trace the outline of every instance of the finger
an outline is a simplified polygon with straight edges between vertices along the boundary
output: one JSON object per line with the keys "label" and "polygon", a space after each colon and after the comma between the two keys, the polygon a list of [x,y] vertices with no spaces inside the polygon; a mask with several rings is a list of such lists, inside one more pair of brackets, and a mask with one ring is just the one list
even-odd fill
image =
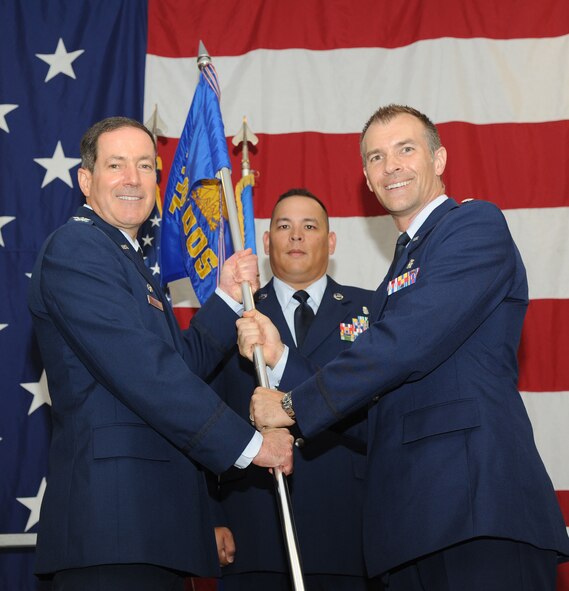
{"label": "finger", "polygon": [[226,553],[224,548],[222,548],[219,550],[219,554],[220,566],[224,566],[228,564],[227,559]]}

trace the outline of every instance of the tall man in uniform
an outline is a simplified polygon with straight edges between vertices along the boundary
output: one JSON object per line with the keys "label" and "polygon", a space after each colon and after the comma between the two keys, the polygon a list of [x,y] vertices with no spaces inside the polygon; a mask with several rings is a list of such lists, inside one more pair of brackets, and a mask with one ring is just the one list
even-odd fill
{"label": "tall man in uniform", "polygon": [[[169,304],[138,253],[137,232],[154,207],[156,178],[154,138],[141,123],[117,116],[99,122],[87,131],[81,142],[82,166],[77,174],[87,205],[46,240],[33,271],[29,303],[48,379],[52,405],[53,426],[46,491],[41,512],[36,559],[36,573],[54,576],[53,591],[149,591],[183,589],[184,574],[211,576],[217,574],[218,562],[202,465],[219,473],[234,465],[244,469],[251,461],[262,466],[282,465],[286,473],[291,470],[292,436],[281,430],[259,433],[229,408],[203,381],[235,341],[235,314],[217,294],[211,297],[189,331],[182,335]],[[222,272],[221,287],[229,296],[239,297],[239,283],[246,278],[254,285],[257,272],[256,258],[244,251],[228,261]]]}
{"label": "tall man in uniform", "polygon": [[[295,420],[305,437],[312,436],[370,402],[377,402],[369,412],[368,464],[364,518],[364,545],[369,573],[383,582],[389,591],[554,591],[557,560],[566,560],[569,553],[567,533],[551,483],[535,446],[531,425],[517,388],[517,350],[529,297],[525,269],[501,211],[489,202],[473,201],[460,205],[445,195],[442,178],[447,155],[434,125],[425,115],[409,107],[392,105],[378,109],[366,124],[361,137],[361,150],[367,184],[390,215],[401,233],[393,266],[375,294],[371,327],[353,345],[311,378],[309,368],[303,371],[308,380],[298,387],[302,374],[298,364],[287,364],[279,386],[286,394],[260,389],[253,397],[254,418],[259,426],[292,425]],[[257,313],[267,348],[278,341],[268,322]]]}
{"label": "tall man in uniform", "polygon": [[[269,230],[264,235],[264,246],[274,277],[256,296],[256,306],[275,323],[286,346],[316,367],[322,367],[336,355],[351,346],[355,337],[366,327],[373,291],[340,285],[326,274],[330,255],[335,251],[336,235],[330,231],[326,208],[317,197],[305,189],[291,189],[279,197],[273,211]],[[288,479],[307,590],[356,591],[367,589],[363,561],[361,510],[365,464],[365,412],[360,412],[316,437],[297,440],[294,474]],[[221,561],[229,564],[222,570],[225,591],[289,591],[291,586],[272,479],[266,471],[251,465],[247,470],[234,470],[222,475],[219,484],[220,513],[217,534],[221,549]],[[212,385],[224,400],[243,417],[248,418],[250,395],[256,383],[253,365],[238,354],[236,346]],[[300,326],[301,314],[308,314],[307,323]]]}

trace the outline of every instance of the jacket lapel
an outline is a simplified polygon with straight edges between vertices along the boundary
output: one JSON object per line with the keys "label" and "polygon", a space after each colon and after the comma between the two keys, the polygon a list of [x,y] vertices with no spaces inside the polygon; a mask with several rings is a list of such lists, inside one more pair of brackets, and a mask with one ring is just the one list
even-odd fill
{"label": "jacket lapel", "polygon": [[[349,305],[351,300],[343,291],[341,286],[328,277],[327,286],[317,313],[311,325],[301,349],[303,355],[308,356],[322,343],[329,334],[335,330],[339,330],[339,325],[345,316],[345,306]],[[270,318],[279,331],[282,342],[290,348],[297,348],[287,323],[273,287],[273,279],[268,284],[257,292],[256,297],[257,301],[256,306],[258,310]]]}
{"label": "jacket lapel", "polygon": [[121,231],[106,222],[92,210],[89,208],[81,206],[78,210],[77,215],[91,219],[96,227],[98,228],[110,238],[127,258],[134,264],[139,273],[143,276],[147,283],[149,295],[154,296],[162,303],[164,313],[177,349],[182,353],[183,347],[180,337],[180,330],[170,304],[162,291],[161,287],[145,264],[142,258],[132,247]]}
{"label": "jacket lapel", "polygon": [[268,283],[255,294],[256,306],[260,312],[269,317],[278,330],[280,334],[282,342],[290,348],[296,348],[293,337],[287,324],[282,310],[273,286],[273,278]]}
{"label": "jacket lapel", "polygon": [[123,254],[133,262],[138,270],[152,287],[154,291],[158,294],[161,301],[163,300],[162,290],[150,271],[146,266],[142,258],[133,248],[121,231],[106,222],[91,209],[84,207],[80,207],[78,211],[78,215],[91,219],[95,225],[107,235],[120,249]]}
{"label": "jacket lapel", "polygon": [[398,261],[392,273],[391,277],[385,277],[374,294],[372,308],[375,322],[379,319],[387,302],[387,288],[390,280],[399,276],[407,266],[412,258],[413,253],[430,233],[441,219],[451,210],[459,206],[453,199],[449,198],[442,203],[432,212],[421,226],[407,247]]}
{"label": "jacket lapel", "polygon": [[339,337],[339,324],[345,317],[347,307],[352,302],[340,285],[328,276],[327,286],[317,313],[311,325],[301,348],[302,353],[309,357],[315,350],[333,331],[338,331],[338,339]]}

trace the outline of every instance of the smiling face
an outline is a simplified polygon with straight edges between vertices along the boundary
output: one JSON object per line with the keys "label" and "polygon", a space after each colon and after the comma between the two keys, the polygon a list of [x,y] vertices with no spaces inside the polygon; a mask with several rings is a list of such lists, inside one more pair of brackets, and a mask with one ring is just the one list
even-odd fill
{"label": "smiling face", "polygon": [[364,160],[364,173],[369,189],[374,192],[381,205],[392,215],[399,230],[405,231],[413,219],[426,205],[444,192],[444,186],[440,178],[446,165],[446,151],[444,147],[438,148],[433,154],[429,148],[424,125],[421,121],[412,115],[403,112],[386,123],[373,122],[366,131],[362,141],[362,152]]}
{"label": "smiling face", "polygon": [[305,196],[290,196],[277,203],[274,210],[269,231],[264,234],[263,238],[265,254],[269,255],[271,268],[274,275],[295,289],[304,289],[326,273],[329,257],[335,251],[336,237],[333,232],[329,232],[327,216],[318,202]]}
{"label": "smiling face", "polygon": [[149,216],[155,204],[156,177],[155,152],[151,138],[142,130],[132,127],[121,127],[112,131],[103,133],[99,136],[97,144],[97,157],[92,172],[83,167],[78,170],[79,185],[86,198],[86,202],[103,219],[110,224],[127,232],[134,240],[140,227]]}

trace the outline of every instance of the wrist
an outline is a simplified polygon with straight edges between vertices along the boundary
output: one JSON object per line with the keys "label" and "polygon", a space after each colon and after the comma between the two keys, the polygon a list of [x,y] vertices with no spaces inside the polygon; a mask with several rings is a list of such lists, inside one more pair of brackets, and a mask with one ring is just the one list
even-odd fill
{"label": "wrist", "polygon": [[293,420],[295,420],[295,414],[292,402],[291,390],[283,395],[281,402],[281,406],[285,413]]}
{"label": "wrist", "polygon": [[270,368],[273,370],[283,356],[285,345],[281,342],[280,342],[271,358],[270,362],[267,362]]}

